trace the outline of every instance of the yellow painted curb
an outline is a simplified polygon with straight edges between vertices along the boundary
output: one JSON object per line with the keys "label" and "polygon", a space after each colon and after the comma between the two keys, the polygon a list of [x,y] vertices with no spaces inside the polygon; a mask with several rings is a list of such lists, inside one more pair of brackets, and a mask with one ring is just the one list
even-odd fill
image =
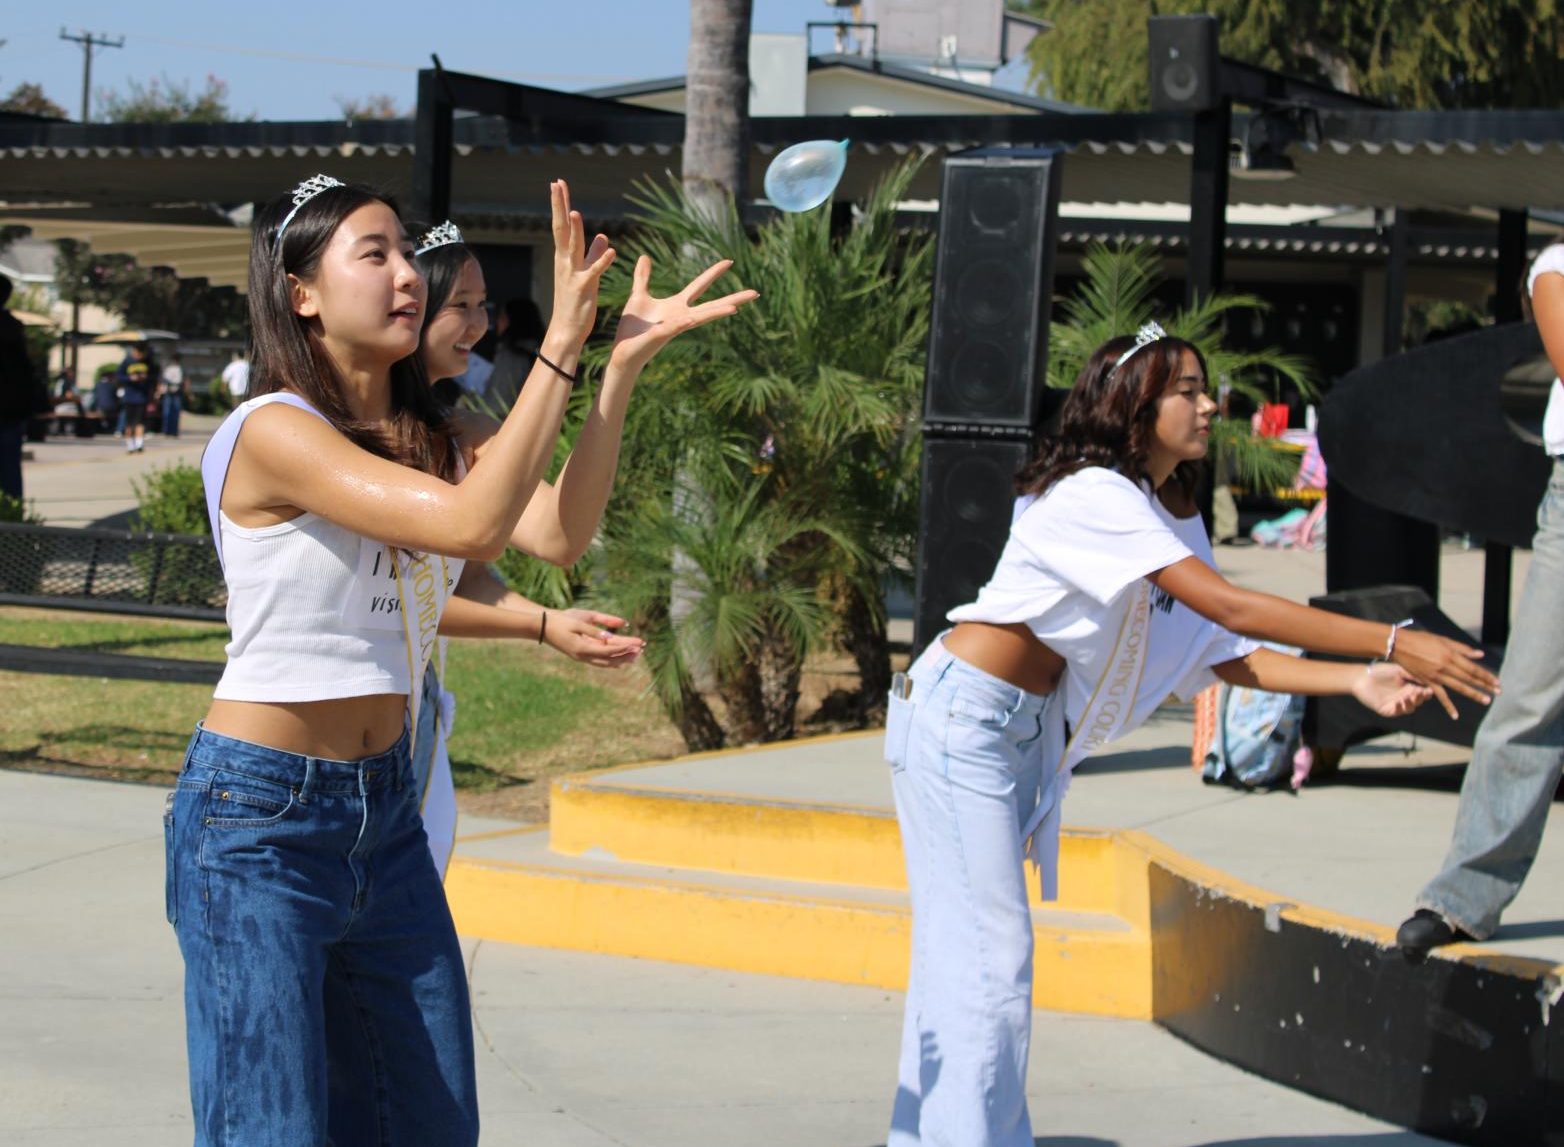
{"label": "yellow painted curb", "polygon": [[[912,921],[905,906],[719,888],[650,877],[612,875],[458,857],[447,874],[447,893],[458,929],[463,935],[510,943],[662,960],[742,971],[904,990]],[[1151,953],[1149,935],[1135,930],[1071,930],[1043,919],[1035,929],[1035,1007],[1146,1020],[1151,1014]]]}
{"label": "yellow painted curb", "polygon": [[[667,867],[889,890],[906,890],[905,869],[895,815],[880,809],[783,801],[732,794],[594,784],[590,777],[565,777],[554,781],[550,801],[550,848],[561,855],[578,856],[598,849],[622,861]],[[1067,830],[1061,841],[1061,900],[1049,906],[1068,911],[1123,913],[1117,857],[1110,836],[1094,830]],[[1036,881],[1031,882],[1034,903],[1039,905]]]}

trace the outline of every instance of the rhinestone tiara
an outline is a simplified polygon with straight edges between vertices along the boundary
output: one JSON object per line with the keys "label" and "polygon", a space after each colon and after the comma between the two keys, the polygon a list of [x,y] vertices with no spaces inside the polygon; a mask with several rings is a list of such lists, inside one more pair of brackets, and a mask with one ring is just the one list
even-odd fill
{"label": "rhinestone tiara", "polygon": [[454,223],[448,220],[428,230],[419,240],[414,252],[415,257],[437,248],[447,245],[464,243],[463,235]]}
{"label": "rhinestone tiara", "polygon": [[1156,321],[1150,321],[1141,326],[1136,333],[1134,345],[1121,354],[1111,370],[1115,371],[1137,352],[1147,346],[1168,336],[1166,331]]}
{"label": "rhinestone tiara", "polygon": [[284,232],[300,208],[306,203],[320,193],[331,188],[345,186],[341,181],[324,174],[318,174],[299,183],[292,192],[293,205],[278,228],[276,242],[280,244]]}

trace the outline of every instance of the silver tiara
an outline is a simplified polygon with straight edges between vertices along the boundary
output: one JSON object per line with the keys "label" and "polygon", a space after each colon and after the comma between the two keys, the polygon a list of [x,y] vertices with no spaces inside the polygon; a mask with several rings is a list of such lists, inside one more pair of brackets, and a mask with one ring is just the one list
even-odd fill
{"label": "silver tiara", "polygon": [[1121,354],[1111,370],[1115,371],[1138,351],[1155,342],[1168,337],[1167,333],[1156,321],[1150,321],[1141,326],[1136,333],[1134,345]]}
{"label": "silver tiara", "polygon": [[447,245],[464,243],[463,235],[453,222],[447,220],[428,231],[420,238],[414,252],[415,256],[421,255],[436,248]]}
{"label": "silver tiara", "polygon": [[278,228],[276,242],[280,243],[283,233],[301,207],[318,194],[331,188],[344,186],[343,182],[328,175],[318,174],[297,185],[292,194],[293,207],[289,211]]}

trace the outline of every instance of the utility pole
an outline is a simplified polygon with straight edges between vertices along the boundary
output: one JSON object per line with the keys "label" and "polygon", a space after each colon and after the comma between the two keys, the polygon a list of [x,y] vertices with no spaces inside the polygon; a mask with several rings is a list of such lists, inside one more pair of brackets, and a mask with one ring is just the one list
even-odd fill
{"label": "utility pole", "polygon": [[84,67],[83,74],[81,123],[90,123],[90,90],[93,47],[120,48],[124,46],[124,35],[112,40],[105,34],[101,35],[90,33],[84,29],[78,34],[70,34],[62,27],[58,38],[80,44],[84,53]]}

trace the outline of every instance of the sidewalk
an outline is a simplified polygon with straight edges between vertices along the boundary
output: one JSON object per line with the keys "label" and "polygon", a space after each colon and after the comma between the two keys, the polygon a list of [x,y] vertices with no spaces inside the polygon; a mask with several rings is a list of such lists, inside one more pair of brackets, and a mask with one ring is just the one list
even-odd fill
{"label": "sidewalk", "polygon": [[109,434],[87,439],[56,435],[41,443],[27,443],[23,449],[31,457],[22,464],[25,496],[47,525],[76,527],[96,524],[120,526],[137,505],[132,483],[154,469],[182,462],[197,465],[208,438],[222,419],[218,415],[181,415],[181,434],[177,439],[148,433],[144,453],[128,454],[121,440]]}
{"label": "sidewalk", "polygon": [[[902,999],[895,993],[641,961],[468,942],[486,1147],[866,1147],[883,1143],[893,1086]],[[178,952],[163,915],[162,793],[159,789],[0,771],[0,1066],[0,1141],[20,1147],[160,1147],[189,1140]],[[1210,1059],[1150,1024],[1038,1013],[1028,1089],[1040,1146],[1057,1147],[1411,1147],[1435,1142],[1266,1082]],[[467,820],[467,834],[499,827]]]}

